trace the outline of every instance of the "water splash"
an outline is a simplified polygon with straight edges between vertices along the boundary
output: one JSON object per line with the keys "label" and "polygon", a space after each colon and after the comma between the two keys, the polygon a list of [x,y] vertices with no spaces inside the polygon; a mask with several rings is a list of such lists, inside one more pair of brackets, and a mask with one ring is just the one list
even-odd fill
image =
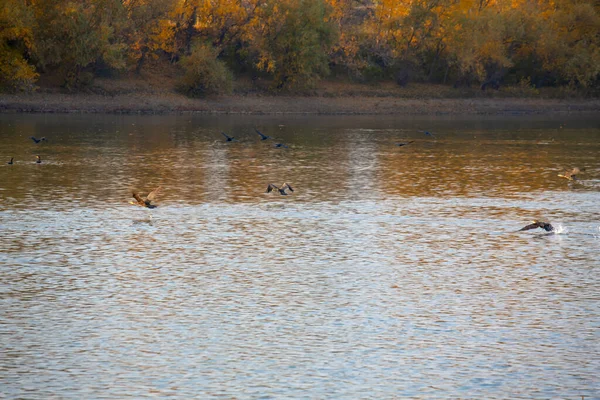
{"label": "water splash", "polygon": [[568,229],[560,224],[559,224],[555,227],[554,232],[556,234],[564,234],[568,233]]}

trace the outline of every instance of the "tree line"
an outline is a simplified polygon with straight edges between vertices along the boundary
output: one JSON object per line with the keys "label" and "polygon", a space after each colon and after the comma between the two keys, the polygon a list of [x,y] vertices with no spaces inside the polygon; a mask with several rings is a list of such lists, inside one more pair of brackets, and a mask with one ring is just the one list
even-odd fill
{"label": "tree line", "polygon": [[581,88],[598,88],[600,79],[600,3],[595,0],[0,0],[0,89],[7,91],[32,90],[39,76],[48,73],[58,74],[67,88],[75,89],[90,83],[95,76],[116,74],[123,71],[140,72],[151,59],[163,59],[182,67],[181,89],[192,96],[226,90],[235,74],[269,77],[275,89],[293,89],[309,85],[330,74],[343,75],[360,82],[394,79],[400,85],[415,82],[479,85],[484,89],[506,83],[525,82],[536,87],[569,85]]}

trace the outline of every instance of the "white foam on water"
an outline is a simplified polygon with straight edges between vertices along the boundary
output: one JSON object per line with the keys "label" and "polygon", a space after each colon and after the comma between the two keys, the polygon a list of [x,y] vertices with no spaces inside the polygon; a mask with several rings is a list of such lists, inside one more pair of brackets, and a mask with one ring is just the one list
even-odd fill
{"label": "white foam on water", "polygon": [[564,234],[568,233],[568,229],[560,224],[559,224],[555,227],[554,232],[556,234]]}

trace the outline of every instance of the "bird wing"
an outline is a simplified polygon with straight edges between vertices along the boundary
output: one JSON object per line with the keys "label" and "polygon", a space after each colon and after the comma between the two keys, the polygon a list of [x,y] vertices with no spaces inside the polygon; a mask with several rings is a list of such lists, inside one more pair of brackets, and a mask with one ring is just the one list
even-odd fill
{"label": "bird wing", "polygon": [[273,189],[278,189],[275,185],[271,184],[269,184],[267,188],[267,189],[266,193],[270,193]]}
{"label": "bird wing", "polygon": [[527,225],[519,230],[520,231],[522,231],[534,229],[540,227],[540,223],[538,222],[534,222],[534,223]]}
{"label": "bird wing", "polygon": [[294,190],[289,184],[285,183],[282,185],[282,189],[286,190],[284,189],[288,188],[291,192],[294,192]]}
{"label": "bird wing", "polygon": [[162,188],[160,185],[159,187],[158,187],[149,193],[146,197],[146,201],[152,201],[154,200],[156,196]]}
{"label": "bird wing", "polygon": [[137,202],[138,204],[143,205],[144,203],[144,202],[141,197],[140,197],[138,193],[134,192],[132,194],[134,198]]}
{"label": "bird wing", "polygon": [[221,132],[224,137],[228,139],[232,139],[233,138],[229,136],[223,132]]}
{"label": "bird wing", "polygon": [[570,179],[577,174],[580,173],[580,169],[576,167],[571,170],[566,171],[562,174],[559,174],[559,177],[563,177],[569,179]]}
{"label": "bird wing", "polygon": [[269,136],[265,135],[255,128],[254,129],[258,135],[259,134],[262,137],[260,138],[267,139],[268,137]]}

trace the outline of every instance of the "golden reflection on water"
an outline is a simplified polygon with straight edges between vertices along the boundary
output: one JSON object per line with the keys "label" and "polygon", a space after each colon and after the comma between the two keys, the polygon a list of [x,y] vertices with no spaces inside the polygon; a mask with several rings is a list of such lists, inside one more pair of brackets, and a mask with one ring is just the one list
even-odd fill
{"label": "golden reflection on water", "polygon": [[[0,157],[15,157],[15,165],[0,164],[0,330],[8,342],[0,366],[0,393],[9,397],[213,397],[314,397],[318,398],[463,397],[573,397],[597,394],[598,261],[600,257],[600,133],[597,120],[569,119],[568,129],[558,129],[564,120],[531,118],[435,119],[273,117],[148,117],[0,115]],[[128,205],[132,189],[149,191],[160,185],[165,189],[154,211]],[[563,234],[515,231],[535,217],[566,228]],[[289,182],[296,190],[292,195],[265,194],[267,184]],[[586,168],[578,183],[556,177],[564,168]],[[286,149],[274,148],[271,141],[259,141],[253,127],[290,146]],[[239,138],[239,142],[225,143],[220,130]],[[425,127],[437,134],[434,141],[417,132]],[[28,136],[47,136],[48,142],[35,145]],[[415,142],[399,148],[395,143],[409,140]],[[45,161],[35,165],[36,153]]]}
{"label": "golden reflection on water", "polygon": [[[18,118],[4,132],[2,152],[7,161],[11,155],[17,159],[11,169],[1,168],[10,193],[3,194],[20,202],[28,196],[31,202],[50,194],[80,202],[118,204],[130,189],[150,190],[160,184],[167,188],[163,200],[199,204],[208,201],[253,202],[258,200],[269,182],[279,184],[288,180],[299,188],[296,198],[302,201],[336,201],[349,196],[359,198],[369,192],[395,196],[450,196],[469,197],[526,196],[532,192],[583,189],[585,182],[578,185],[555,178],[560,171],[573,166],[588,167],[587,178],[598,178],[596,171],[600,147],[597,130],[522,129],[515,133],[509,129],[487,132],[481,129],[465,132],[454,126],[430,140],[416,130],[386,128],[365,130],[334,127],[330,130],[312,125],[267,126],[263,120],[258,121],[265,132],[290,145],[289,149],[272,148],[273,141],[261,141],[252,134],[252,125],[242,121],[227,130],[240,138],[240,142],[226,143],[219,135],[220,118],[199,120],[211,124],[194,123],[187,117],[172,117],[161,123],[159,118],[110,117],[106,122],[99,118],[88,124],[89,118],[76,117],[73,124],[60,124],[59,119],[37,117],[36,123]],[[49,142],[36,145],[27,138],[32,135],[49,137]],[[395,143],[407,139],[415,141],[400,148]],[[35,165],[34,154],[41,154],[43,165]]]}

